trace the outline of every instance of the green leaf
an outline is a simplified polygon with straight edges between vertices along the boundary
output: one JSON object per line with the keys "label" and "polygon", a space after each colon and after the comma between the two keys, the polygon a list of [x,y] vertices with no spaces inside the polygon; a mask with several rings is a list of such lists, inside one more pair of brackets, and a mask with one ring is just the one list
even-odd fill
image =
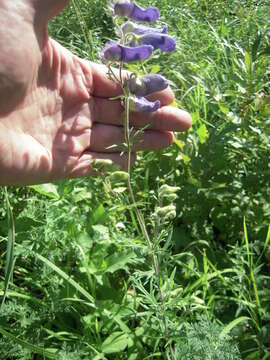
{"label": "green leaf", "polygon": [[126,267],[127,264],[132,263],[134,258],[136,258],[136,256],[134,252],[130,252],[126,253],[122,253],[122,254],[117,253],[110,256],[106,258],[106,261],[108,266],[106,272],[114,273],[115,272]]}
{"label": "green leaf", "polygon": [[58,351],[55,349],[46,349],[46,350],[36,345],[34,345],[23,340],[22,340],[16,336],[15,336],[9,332],[0,327],[0,333],[8,338],[13,342],[22,346],[22,347],[27,349],[33,352],[34,353],[42,355],[44,357],[50,358],[52,359],[56,359],[56,355],[54,354]]}
{"label": "green leaf", "polygon": [[90,220],[89,218],[87,226],[87,230],[89,233],[92,229],[93,225],[98,224],[105,224],[108,217],[108,213],[105,210],[102,204],[99,204],[97,208],[95,209],[91,215]]}
{"label": "green leaf", "polygon": [[101,349],[102,348],[103,353],[107,354],[116,353],[120,352],[125,350],[126,347],[132,345],[132,341],[126,333],[123,333],[118,331],[113,333],[103,342]]}
{"label": "green leaf", "polygon": [[243,317],[240,317],[236,319],[231,322],[226,326],[225,327],[220,334],[220,338],[221,338],[228,334],[234,327],[243,322],[245,322],[249,320],[250,320],[250,318],[245,316],[241,316]]}
{"label": "green leaf", "polygon": [[244,57],[246,69],[249,74],[251,72],[251,68],[252,60],[250,54],[247,52],[245,52],[245,56]]}
{"label": "green leaf", "polygon": [[227,114],[230,112],[229,105],[225,103],[218,102],[218,104],[219,108],[222,113]]}
{"label": "green leaf", "polygon": [[262,37],[262,36],[261,32],[258,32],[257,36],[252,46],[252,60],[255,61],[257,57],[257,55],[260,45]]}
{"label": "green leaf", "polygon": [[41,255],[37,253],[35,253],[36,257],[45,264],[49,267],[54,271],[66,281],[73,287],[85,298],[90,302],[91,306],[95,308],[95,301],[93,297],[82,287],[68,275],[58,267],[47,259],[45,258]]}
{"label": "green leaf", "polygon": [[209,134],[207,128],[205,124],[202,124],[196,132],[199,137],[201,144],[204,144],[209,136]]}
{"label": "green leaf", "polygon": [[15,235],[15,227],[13,213],[10,204],[7,190],[5,187],[5,195],[7,207],[8,221],[8,240],[7,249],[6,262],[5,271],[4,292],[1,305],[1,309],[5,301],[10,281],[12,277],[15,261],[14,255]]}
{"label": "green leaf", "polygon": [[264,251],[263,249],[264,253],[267,249],[269,245],[270,241],[270,225],[269,225],[267,234],[264,246]]}
{"label": "green leaf", "polygon": [[38,193],[49,198],[54,199],[59,199],[60,197],[58,193],[57,188],[54,184],[48,183],[49,184],[33,185],[29,186],[30,188],[34,190]]}

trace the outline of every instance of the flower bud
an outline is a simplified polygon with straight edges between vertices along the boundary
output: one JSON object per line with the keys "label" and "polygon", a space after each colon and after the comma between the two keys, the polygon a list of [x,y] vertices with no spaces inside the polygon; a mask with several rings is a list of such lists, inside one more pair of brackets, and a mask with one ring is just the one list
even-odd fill
{"label": "flower bud", "polygon": [[128,180],[129,176],[130,175],[126,172],[122,171],[116,171],[112,173],[109,177],[110,181],[114,183],[118,183],[125,182]]}
{"label": "flower bud", "polygon": [[160,107],[160,101],[158,100],[154,101],[156,102],[151,102],[146,99],[143,97],[137,97],[133,96],[132,98],[131,96],[129,102],[130,106],[130,110],[136,112],[153,112],[157,111]]}
{"label": "flower bud", "polygon": [[157,8],[155,7],[149,7],[145,9],[139,6],[133,2],[131,2],[128,0],[116,0],[114,3],[114,15],[123,17],[127,17],[134,20],[152,22],[156,21],[159,17],[159,12]]}
{"label": "flower bud", "polygon": [[136,39],[132,39],[130,42],[130,46],[143,45],[152,45],[154,49],[154,50],[159,49],[160,49],[165,52],[171,52],[175,50],[176,48],[176,43],[174,38],[166,34],[159,33],[155,32],[151,32],[153,33],[148,33],[137,37]]}
{"label": "flower bud", "polygon": [[159,195],[161,196],[170,195],[168,194],[173,194],[179,191],[181,189],[178,187],[170,186],[166,184],[165,184],[161,186],[159,190]]}
{"label": "flower bud", "polygon": [[119,167],[117,164],[113,163],[113,161],[109,159],[94,159],[92,162],[92,169],[96,171],[106,171],[104,172],[111,171],[115,171],[120,168]]}
{"label": "flower bud", "polygon": [[144,60],[148,58],[152,55],[153,49],[154,48],[150,45],[144,45],[132,47],[128,47],[120,45],[113,41],[110,41],[105,44],[105,48],[101,51],[100,56],[101,59],[109,61],[117,61],[122,62],[120,61],[127,62],[140,61]]}
{"label": "flower bud", "polygon": [[126,85],[128,86],[130,92],[135,95],[138,96],[146,96],[158,91],[162,91],[168,87],[168,81],[162,76],[157,74],[153,74],[151,75],[146,75],[142,77],[132,77],[126,81]]}
{"label": "flower bud", "polygon": [[138,35],[143,35],[155,32],[158,33],[160,33],[167,34],[168,30],[168,28],[166,24],[163,28],[155,28],[149,27],[139,24],[134,23],[130,21],[128,21],[121,25],[121,29],[124,35],[132,33]]}
{"label": "flower bud", "polygon": [[174,205],[167,205],[169,206],[161,207],[156,208],[155,215],[158,217],[163,219],[163,221],[170,220],[174,219],[176,216],[176,209]]}
{"label": "flower bud", "polygon": [[177,195],[172,193],[173,194],[167,194],[163,196],[166,200],[167,202],[171,203],[175,201],[178,197]]}

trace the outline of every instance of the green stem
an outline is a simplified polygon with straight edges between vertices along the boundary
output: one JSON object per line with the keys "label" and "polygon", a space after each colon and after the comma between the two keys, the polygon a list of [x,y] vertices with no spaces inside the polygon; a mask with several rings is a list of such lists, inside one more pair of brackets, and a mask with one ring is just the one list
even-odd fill
{"label": "green stem", "polygon": [[[140,227],[152,256],[153,263],[155,275],[158,281],[158,286],[162,307],[162,318],[165,330],[165,338],[167,342],[169,339],[169,335],[167,319],[165,315],[165,308],[166,310],[165,301],[165,297],[162,291],[161,286],[161,278],[159,269],[159,265],[157,256],[155,253],[152,243],[142,216],[140,211],[137,206],[136,201],[131,182],[131,163],[132,145],[130,139],[130,94],[128,89],[124,87],[125,101],[125,122],[124,126],[125,134],[125,139],[127,147],[127,152],[128,160],[127,158],[128,184],[128,188],[131,200],[134,207],[135,213],[139,223]],[[173,350],[171,342],[169,346],[171,360],[174,360],[174,355]],[[122,69],[122,67],[119,68]]]}

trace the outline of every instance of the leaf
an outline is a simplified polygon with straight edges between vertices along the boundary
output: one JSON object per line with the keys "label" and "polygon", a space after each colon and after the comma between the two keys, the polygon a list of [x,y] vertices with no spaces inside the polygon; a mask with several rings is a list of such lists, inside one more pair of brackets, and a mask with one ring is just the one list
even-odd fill
{"label": "leaf", "polygon": [[267,250],[270,240],[270,225],[269,225],[267,234],[265,242],[264,249],[263,251],[265,252]]}
{"label": "leaf", "polygon": [[84,297],[90,302],[91,306],[95,308],[95,301],[93,297],[82,287],[68,275],[58,267],[47,259],[45,258],[41,255],[37,253],[35,253],[36,257],[45,264],[49,267],[54,271],[66,281],[80,293]]}
{"label": "leaf", "polygon": [[262,35],[260,31],[259,31],[255,40],[252,46],[252,60],[255,61],[257,57],[258,49],[259,49],[262,37]]}
{"label": "leaf", "polygon": [[119,331],[112,333],[103,343],[101,348],[103,353],[107,354],[116,353],[126,350],[124,349],[129,345],[131,345],[131,341],[132,341],[126,333],[123,333]]}
{"label": "leaf", "polygon": [[106,258],[106,259],[108,266],[106,272],[114,273],[115,272],[126,267],[127,264],[132,263],[134,258],[136,258],[136,256],[134,252],[130,252],[126,253],[122,253],[122,254],[117,253],[110,256]]}
{"label": "leaf", "polygon": [[245,316],[241,316],[243,317],[240,317],[236,319],[231,322],[226,326],[224,328],[220,334],[220,338],[224,337],[226,335],[236,326],[241,323],[245,321],[250,320],[250,318]]}
{"label": "leaf", "polygon": [[28,231],[32,228],[34,227],[36,228],[41,226],[45,224],[44,223],[35,219],[25,216],[23,216],[16,219],[16,229],[17,235],[19,232],[23,232]]}
{"label": "leaf", "polygon": [[95,209],[91,215],[87,225],[87,230],[89,233],[92,229],[93,225],[98,224],[105,224],[108,217],[108,213],[105,210],[102,204],[99,204],[97,208]]}
{"label": "leaf", "polygon": [[246,69],[249,74],[251,71],[252,59],[249,53],[247,52],[245,52],[245,56],[244,57]]}
{"label": "leaf", "polygon": [[28,186],[34,190],[38,193],[49,198],[54,199],[59,199],[60,197],[58,193],[57,188],[54,184],[48,183],[47,184],[35,185]]}
{"label": "leaf", "polygon": [[218,102],[218,104],[220,111],[226,115],[230,112],[229,105],[225,103]]}
{"label": "leaf", "polygon": [[201,144],[204,144],[209,136],[209,134],[207,128],[205,124],[202,124],[196,132],[200,139]]}
{"label": "leaf", "polygon": [[9,200],[7,189],[6,187],[5,189],[5,195],[7,207],[8,219],[8,240],[7,249],[6,262],[5,271],[4,292],[1,305],[1,309],[5,301],[10,281],[11,280],[15,262],[14,254],[15,236],[15,227],[13,213],[10,205]]}
{"label": "leaf", "polygon": [[160,65],[159,64],[155,64],[151,66],[151,71],[150,72],[154,74],[161,72],[160,71]]}
{"label": "leaf", "polygon": [[52,359],[56,359],[56,355],[55,354],[57,350],[55,349],[46,349],[46,350],[36,345],[34,345],[21,339],[0,327],[0,333],[4,336],[8,337],[11,341],[17,344],[18,344],[24,348],[26,348],[34,353],[42,355],[44,357],[50,358]]}
{"label": "leaf", "polygon": [[115,187],[117,188],[113,188],[113,192],[118,193],[116,194],[121,194],[127,190],[127,188],[125,187]]}

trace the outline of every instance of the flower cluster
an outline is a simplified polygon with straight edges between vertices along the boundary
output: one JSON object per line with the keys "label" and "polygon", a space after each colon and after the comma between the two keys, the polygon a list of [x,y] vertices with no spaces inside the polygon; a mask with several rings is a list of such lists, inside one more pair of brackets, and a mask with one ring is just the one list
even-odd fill
{"label": "flower cluster", "polygon": [[[155,28],[146,26],[142,22],[154,23],[159,17],[159,10],[155,7],[142,8],[131,0],[110,0],[109,6],[118,25],[117,21],[120,17],[128,20],[117,26],[116,32],[120,38],[120,42],[108,41],[105,46],[100,55],[102,60],[110,63],[114,62],[127,63],[139,61],[143,61],[151,57],[154,51],[159,50],[166,52],[175,51],[176,45],[174,38],[168,35],[167,25],[161,28]],[[163,90],[168,86],[167,80],[158,74],[139,77],[133,74],[130,78],[126,80],[123,86],[128,88],[130,95],[130,111],[149,112],[153,112],[160,108],[160,101],[149,102],[145,97],[155,92]]]}

